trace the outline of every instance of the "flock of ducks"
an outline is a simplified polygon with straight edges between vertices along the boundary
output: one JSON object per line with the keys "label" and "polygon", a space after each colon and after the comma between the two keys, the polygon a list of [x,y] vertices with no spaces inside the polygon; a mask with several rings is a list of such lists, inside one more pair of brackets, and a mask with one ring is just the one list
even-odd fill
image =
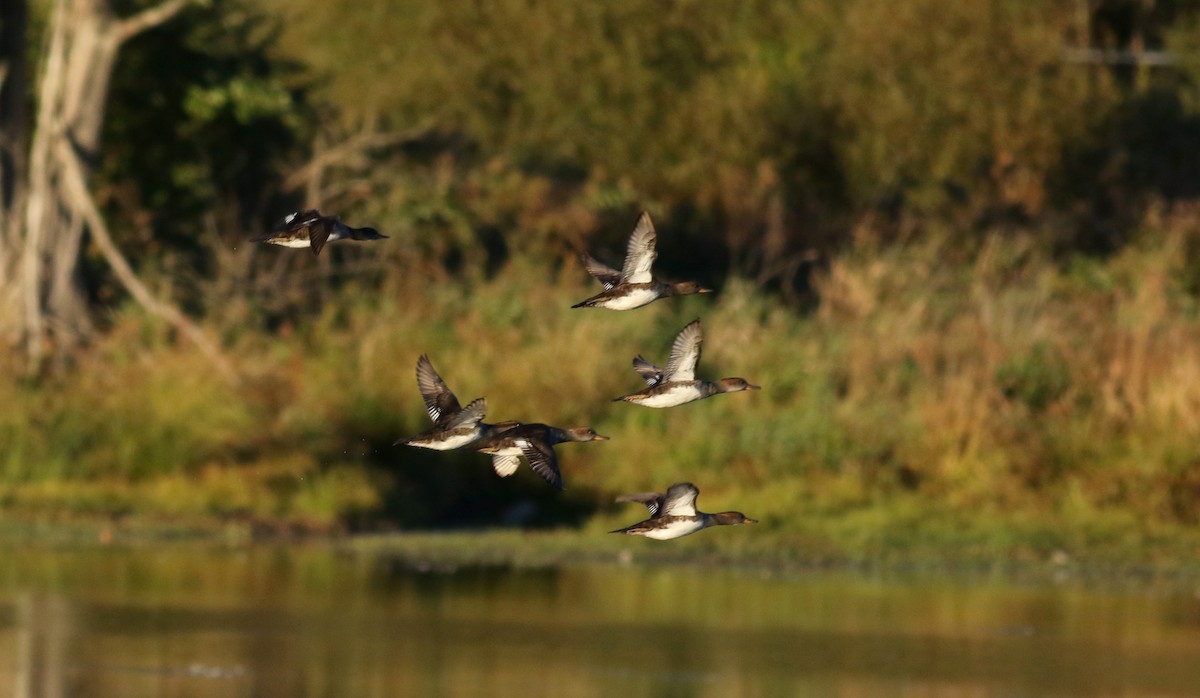
{"label": "flock of ducks", "polygon": [[[478,398],[463,407],[425,355],[419,356],[416,367],[417,386],[434,426],[419,434],[397,440],[395,444],[438,450],[471,449],[491,456],[494,470],[502,478],[516,473],[522,456],[529,462],[531,469],[560,491],[564,485],[553,446],[563,443],[608,440],[589,427],[564,429],[541,423],[485,422],[486,398]],[[581,257],[586,270],[602,284],[605,290],[571,307],[625,310],[639,308],[665,297],[713,292],[692,281],[667,283],[654,278],[651,269],[657,256],[655,229],[648,214],[643,211],[630,238],[621,271],[613,268],[584,253]],[[714,382],[697,378],[695,370],[700,359],[703,337],[699,318],[686,325],[675,337],[664,369],[637,355],[632,366],[648,386],[644,389],[613,399],[652,408],[669,408],[724,393],[760,389],[742,378],[725,378]],[[740,512],[705,513],[694,508],[699,489],[688,481],[673,485],[664,493],[636,493],[619,496],[616,501],[640,503],[646,506],[650,518],[613,532],[660,540],[679,538],[711,526],[757,523]],[[387,238],[374,229],[347,227],[337,216],[325,216],[313,209],[289,214],[279,221],[270,232],[250,238],[254,241],[294,248],[310,248],[316,256],[327,243],[342,239],[374,240]]]}

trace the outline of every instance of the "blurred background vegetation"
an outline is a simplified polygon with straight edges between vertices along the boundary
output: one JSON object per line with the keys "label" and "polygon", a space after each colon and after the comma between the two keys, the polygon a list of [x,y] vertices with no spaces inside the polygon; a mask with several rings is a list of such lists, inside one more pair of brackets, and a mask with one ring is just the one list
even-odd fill
{"label": "blurred background vegetation", "polygon": [[[0,500],[8,517],[98,516],[247,522],[262,527],[361,530],[482,525],[579,525],[597,533],[643,513],[610,504],[613,494],[696,481],[705,510],[740,509],[764,521],[778,542],[823,553],[868,553],[918,540],[1005,555],[1106,547],[1129,552],[1192,533],[1200,512],[1200,2],[1185,0],[978,0],[852,0],[568,3],[519,0],[210,0],[125,45],[115,73],[92,187],[118,243],[141,278],[218,338],[240,379],[225,382],[197,350],[129,299],[99,254],[86,250],[82,274],[99,333],[62,367],[27,379],[17,351],[7,352],[0,389]],[[412,367],[426,352],[461,399],[487,395],[491,418],[593,426],[613,441],[558,448],[568,491],[560,497],[526,469],[500,481],[482,455],[393,448],[393,439],[426,428]],[[615,263],[640,209],[650,211],[659,230],[660,276],[697,279],[720,290],[717,296],[671,300],[625,314],[567,308],[596,290],[574,256],[584,249]],[[699,315],[707,331],[702,376],[743,375],[765,389],[659,412],[607,401],[638,386],[630,358],[664,359],[673,333]],[[381,243],[332,245],[323,256],[244,243],[285,213],[310,205],[390,235]],[[40,45],[48,3],[33,2],[27,31],[31,47]],[[113,5],[123,15],[150,3],[126,0]]]}

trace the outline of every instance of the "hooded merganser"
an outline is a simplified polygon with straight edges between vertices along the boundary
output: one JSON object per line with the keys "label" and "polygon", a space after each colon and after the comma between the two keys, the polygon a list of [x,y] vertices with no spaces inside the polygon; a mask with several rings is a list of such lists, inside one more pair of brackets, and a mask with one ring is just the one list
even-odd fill
{"label": "hooded merganser", "polygon": [[507,477],[515,473],[519,465],[519,456],[524,455],[529,461],[531,468],[558,490],[564,489],[553,446],[560,443],[608,440],[606,436],[599,435],[589,427],[563,429],[539,423],[529,423],[491,434],[474,443],[471,447],[475,450],[493,455],[493,468],[500,477]]}
{"label": "hooded merganser", "polygon": [[694,503],[700,491],[693,484],[685,482],[673,485],[664,493],[638,493],[619,496],[615,501],[644,503],[650,513],[650,518],[625,528],[610,532],[632,535],[640,535],[658,540],[667,540],[686,536],[711,526],[749,524],[758,523],[739,512],[722,512],[713,514],[697,511]]}
{"label": "hooded merganser", "polygon": [[701,354],[702,336],[701,321],[696,319],[682,329],[674,339],[669,359],[665,370],[651,363],[639,355],[633,359],[633,367],[643,378],[649,387],[641,391],[616,398],[614,401],[625,401],[652,408],[666,408],[709,397],[716,394],[761,389],[741,378],[725,378],[715,382],[696,379],[695,370]]}
{"label": "hooded merganser", "polygon": [[658,299],[671,296],[713,292],[692,281],[665,283],[654,279],[651,274],[651,268],[657,256],[655,230],[648,214],[643,211],[628,242],[626,257],[621,271],[611,268],[584,252],[582,259],[587,271],[601,282],[606,290],[571,307],[596,307],[617,310],[628,310],[644,306]]}
{"label": "hooded merganser", "polygon": [[511,421],[492,424],[481,422],[486,413],[486,398],[480,398],[473,401],[464,408],[460,407],[458,400],[434,368],[426,355],[420,355],[416,368],[417,383],[429,415],[435,426],[431,429],[412,437],[398,439],[393,445],[407,445],[438,450],[450,450],[464,447],[486,436],[516,427],[520,423]]}
{"label": "hooded merganser", "polygon": [[271,232],[251,237],[250,242],[261,242],[288,247],[299,248],[310,247],[314,255],[318,255],[326,243],[342,239],[363,240],[372,240],[388,238],[372,228],[355,228],[347,226],[336,216],[323,216],[315,209],[290,213],[275,224]]}

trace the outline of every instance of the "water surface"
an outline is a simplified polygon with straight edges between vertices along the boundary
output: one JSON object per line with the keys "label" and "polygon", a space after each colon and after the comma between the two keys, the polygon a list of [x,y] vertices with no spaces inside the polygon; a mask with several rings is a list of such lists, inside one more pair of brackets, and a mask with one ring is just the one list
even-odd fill
{"label": "water surface", "polygon": [[225,547],[190,544],[158,544],[135,547],[11,548],[0,551],[0,696],[395,696],[418,695],[639,696],[1093,696],[1192,696],[1200,694],[1200,599],[1189,585],[1095,584],[1074,581],[1023,583],[1010,579],[816,572],[781,574],[752,570],[679,566],[581,565],[547,569],[435,568],[324,544]]}

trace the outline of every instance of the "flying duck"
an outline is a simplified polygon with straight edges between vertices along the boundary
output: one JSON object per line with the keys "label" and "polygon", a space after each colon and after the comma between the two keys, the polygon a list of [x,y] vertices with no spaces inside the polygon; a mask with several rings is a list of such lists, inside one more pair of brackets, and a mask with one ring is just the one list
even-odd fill
{"label": "flying duck", "polygon": [[393,445],[407,445],[437,450],[451,450],[466,446],[488,435],[517,427],[519,422],[503,422],[491,425],[481,421],[486,413],[486,398],[478,398],[463,408],[456,397],[433,367],[427,355],[420,355],[416,368],[416,380],[428,413],[435,426],[431,429],[412,437],[398,439]]}
{"label": "flying duck", "polygon": [[519,465],[519,456],[525,456],[529,461],[531,468],[558,490],[564,489],[553,445],[570,441],[579,442],[608,440],[608,437],[598,434],[589,427],[563,429],[540,423],[529,423],[493,433],[474,443],[471,447],[475,450],[492,455],[494,468],[499,477],[507,477],[515,473]]}
{"label": "flying duck", "polygon": [[628,242],[627,251],[622,270],[618,271],[595,259],[585,252],[581,257],[587,271],[601,282],[605,290],[598,294],[572,306],[572,308],[595,307],[616,310],[628,310],[644,306],[660,298],[671,296],[713,292],[692,281],[665,283],[652,277],[651,268],[657,256],[655,230],[648,213],[642,212]]}
{"label": "flying duck", "polygon": [[347,226],[336,216],[322,216],[316,208],[304,211],[290,213],[277,222],[272,231],[250,238],[250,242],[261,242],[288,247],[299,248],[310,247],[314,255],[318,255],[323,247],[329,242],[348,238],[354,240],[372,240],[388,238],[372,228],[356,228]]}
{"label": "flying duck", "polygon": [[691,483],[686,482],[673,485],[664,493],[638,493],[619,496],[615,501],[644,503],[650,514],[650,518],[630,526],[610,532],[631,535],[639,535],[658,540],[667,540],[686,536],[711,526],[749,524],[758,523],[739,512],[722,512],[713,514],[697,511],[694,504],[700,490]]}
{"label": "flying duck", "polygon": [[625,401],[653,408],[666,408],[709,397],[716,394],[761,389],[741,378],[725,378],[715,382],[696,379],[695,369],[701,355],[702,335],[700,319],[696,319],[681,330],[674,340],[667,366],[663,369],[651,363],[639,355],[633,359],[633,367],[649,385],[644,390],[619,397],[613,401]]}

